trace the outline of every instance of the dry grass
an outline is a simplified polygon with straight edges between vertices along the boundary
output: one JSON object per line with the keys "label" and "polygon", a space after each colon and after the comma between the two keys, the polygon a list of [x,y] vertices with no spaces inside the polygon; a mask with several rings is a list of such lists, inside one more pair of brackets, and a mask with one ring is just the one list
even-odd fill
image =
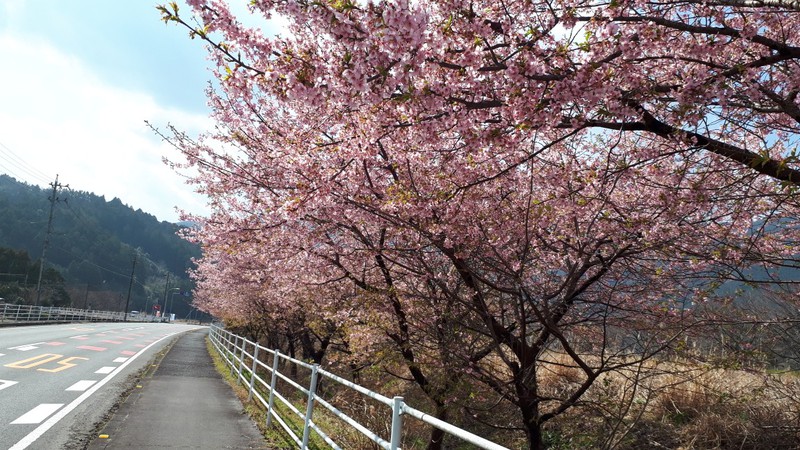
{"label": "dry grass", "polygon": [[785,388],[790,386],[778,384],[768,374],[740,371],[718,369],[706,371],[688,380],[665,376],[666,386],[658,393],[650,413],[651,419],[666,421],[675,425],[677,433],[685,448],[721,449],[726,448],[746,449],[783,448],[799,448],[797,403],[778,393],[778,386]]}
{"label": "dry grass", "polygon": [[[575,448],[633,449],[646,448],[677,449],[800,449],[800,382],[790,377],[774,375],[763,372],[709,368],[692,363],[650,361],[644,364],[607,374],[596,382],[584,398],[583,404],[551,424],[551,433],[559,437],[550,441],[554,448],[570,449]],[[553,373],[551,390],[575,382],[575,372],[562,369]]]}
{"label": "dry grass", "polygon": [[[546,442],[553,449],[676,449],[800,449],[800,378],[790,374],[771,374],[764,371],[719,369],[687,361],[666,361],[653,359],[602,375],[582,398],[580,404],[545,426]],[[386,407],[349,390],[337,389],[333,386],[322,386],[320,394],[346,414],[383,436],[388,436],[390,416]],[[584,381],[584,374],[565,355],[547,354],[548,362],[539,366],[538,377],[542,394],[558,398],[569,394]],[[322,408],[317,408],[313,420],[344,448],[361,449],[378,449],[377,445]],[[407,402],[419,408],[427,403],[412,383],[402,382],[382,374],[366,374],[362,383],[383,394],[403,395]],[[458,425],[513,448],[522,448],[519,433],[494,429],[459,413],[457,407],[451,418]],[[292,448],[291,441],[277,426],[264,430],[264,410],[251,403],[245,408],[261,427],[272,448]],[[426,447],[429,428],[413,420],[405,420],[403,448],[418,449]],[[518,419],[516,409],[504,403],[496,403],[494,409],[488,410],[494,418],[507,417],[509,425]],[[247,390],[236,386],[235,390],[240,399],[246,400]],[[469,448],[448,440],[447,449]],[[328,448],[319,440],[315,440],[312,448]],[[229,369],[220,370],[228,378]]]}

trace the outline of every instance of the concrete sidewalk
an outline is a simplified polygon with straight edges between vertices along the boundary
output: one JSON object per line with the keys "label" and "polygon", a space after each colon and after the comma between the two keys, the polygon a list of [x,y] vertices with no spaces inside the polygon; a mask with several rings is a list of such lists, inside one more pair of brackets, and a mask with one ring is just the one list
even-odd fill
{"label": "concrete sidewalk", "polygon": [[122,449],[126,448],[147,449],[177,448],[192,449],[266,449],[266,443],[252,420],[242,412],[242,406],[232,390],[215,370],[205,345],[206,329],[182,334],[163,359],[151,377],[145,376],[134,391],[124,402],[99,434],[109,435],[104,439],[97,438],[89,445],[88,449]]}

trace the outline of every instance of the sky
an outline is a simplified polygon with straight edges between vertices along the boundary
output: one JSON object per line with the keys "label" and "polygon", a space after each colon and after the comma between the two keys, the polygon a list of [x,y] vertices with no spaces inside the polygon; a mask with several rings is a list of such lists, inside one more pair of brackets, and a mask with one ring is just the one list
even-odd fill
{"label": "sky", "polygon": [[[206,102],[205,90],[212,77],[202,41],[190,39],[186,30],[161,21],[156,5],[167,2],[154,0],[2,0],[0,6],[0,171],[27,183],[47,188],[55,179],[74,190],[91,192],[111,200],[117,197],[125,204],[153,215],[164,221],[176,222],[180,219],[176,208],[203,215],[208,213],[205,200],[176,173],[162,162],[163,157],[180,161],[180,155],[144,124],[146,120],[162,130],[169,124],[195,135],[212,126]],[[246,12],[247,0],[232,0],[234,11]],[[179,0],[182,12],[189,9]]]}

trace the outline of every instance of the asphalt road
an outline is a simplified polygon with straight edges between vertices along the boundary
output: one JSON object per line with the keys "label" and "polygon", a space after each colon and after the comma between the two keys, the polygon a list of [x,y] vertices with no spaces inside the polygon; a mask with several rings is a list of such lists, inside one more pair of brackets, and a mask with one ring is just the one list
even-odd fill
{"label": "asphalt road", "polygon": [[154,356],[182,332],[199,328],[195,326],[172,324],[129,323],[93,323],[0,328],[0,449],[59,449],[82,448],[94,437],[97,425],[104,421],[122,393],[130,387],[126,379],[143,369]]}

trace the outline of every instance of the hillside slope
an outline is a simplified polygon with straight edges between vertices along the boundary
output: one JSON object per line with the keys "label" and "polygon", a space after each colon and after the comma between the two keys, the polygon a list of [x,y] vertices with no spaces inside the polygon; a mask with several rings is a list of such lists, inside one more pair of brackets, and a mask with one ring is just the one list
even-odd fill
{"label": "hillside slope", "polygon": [[[168,275],[172,286],[187,292],[191,288],[186,272],[192,265],[191,259],[200,256],[200,248],[184,240],[176,234],[181,225],[158,221],[156,217],[141,210],[134,210],[116,198],[109,200],[95,194],[81,191],[63,190],[57,195],[45,267],[51,267],[60,272],[75,303],[81,303],[73,297],[83,297],[83,303],[89,303],[90,292],[103,292],[105,297],[127,296],[134,256],[137,260],[132,291],[132,305],[141,308],[164,297]],[[0,247],[26,252],[36,262],[41,256],[47,228],[51,192],[16,180],[6,175],[0,175]],[[4,276],[0,281],[13,281],[25,286],[36,286],[30,275],[17,274],[0,268]]]}

